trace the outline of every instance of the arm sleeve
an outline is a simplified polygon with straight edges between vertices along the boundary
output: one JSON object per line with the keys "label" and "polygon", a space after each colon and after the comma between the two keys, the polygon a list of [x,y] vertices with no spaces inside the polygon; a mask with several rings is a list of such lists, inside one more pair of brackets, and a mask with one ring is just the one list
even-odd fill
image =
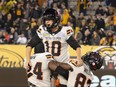
{"label": "arm sleeve", "polygon": [[37,34],[35,34],[29,42],[28,42],[26,47],[29,46],[33,47],[32,48],[36,46],[38,43],[42,42],[42,38],[41,40]]}
{"label": "arm sleeve", "polygon": [[71,36],[70,37],[67,41],[67,42],[75,51],[78,47],[82,48],[81,47],[78,43],[74,38],[75,37]]}

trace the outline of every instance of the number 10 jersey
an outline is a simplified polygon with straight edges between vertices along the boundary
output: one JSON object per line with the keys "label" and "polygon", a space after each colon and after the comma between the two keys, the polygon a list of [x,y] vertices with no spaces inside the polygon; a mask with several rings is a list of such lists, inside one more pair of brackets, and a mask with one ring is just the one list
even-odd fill
{"label": "number 10 jersey", "polygon": [[48,32],[46,28],[45,28],[41,25],[37,31],[37,35],[40,36],[38,37],[42,39],[44,46],[46,52],[50,52],[54,57],[55,60],[59,62],[68,62],[70,57],[68,51],[68,45],[67,41],[70,37],[70,35],[71,37],[73,33],[74,35],[73,29],[69,26],[64,26],[60,28],[57,32],[52,33],[52,34]]}

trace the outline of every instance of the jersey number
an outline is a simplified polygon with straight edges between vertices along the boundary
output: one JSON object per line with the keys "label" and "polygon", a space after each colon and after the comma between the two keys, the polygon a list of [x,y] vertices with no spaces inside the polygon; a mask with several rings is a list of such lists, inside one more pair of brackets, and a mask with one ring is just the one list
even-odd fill
{"label": "jersey number", "polygon": [[43,72],[41,71],[42,67],[42,63],[41,62],[37,62],[34,68],[33,73],[37,75],[37,79],[38,79],[42,80],[43,78],[42,79]]}
{"label": "jersey number", "polygon": [[43,74],[41,70],[42,64],[41,62],[37,62],[34,68],[33,73],[37,75],[37,79],[38,79],[42,80],[42,76]]}
{"label": "jersey number", "polygon": [[[76,78],[75,86],[73,87],[78,87],[82,86],[80,87],[84,87],[86,80],[87,80],[87,84],[90,85],[91,84],[91,80],[89,78],[88,81],[85,75],[81,73],[79,73]],[[80,85],[80,86],[79,86],[79,85]]]}
{"label": "jersey number", "polygon": [[61,42],[57,41],[53,41],[51,47],[49,46],[49,42],[47,40],[45,43],[47,47],[47,52],[53,53],[51,54],[54,56],[59,56],[60,55],[61,47]]}

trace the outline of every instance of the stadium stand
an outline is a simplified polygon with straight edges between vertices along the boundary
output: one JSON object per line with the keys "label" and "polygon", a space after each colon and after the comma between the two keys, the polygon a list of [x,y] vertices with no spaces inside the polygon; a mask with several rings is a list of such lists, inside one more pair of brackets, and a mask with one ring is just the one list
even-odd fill
{"label": "stadium stand", "polygon": [[[80,39],[76,39],[83,45],[112,45],[114,46],[116,44],[111,44],[114,39],[113,40],[113,36],[116,31],[116,14],[114,10],[116,8],[112,1],[113,0],[0,0],[0,44],[26,44],[35,33],[36,30],[41,23],[41,17],[46,8],[52,7],[52,8],[56,9],[61,16],[61,25],[69,25],[74,28],[75,34],[75,38],[79,38]],[[103,44],[100,43],[103,38],[110,38],[110,40]],[[107,36],[107,33],[110,29],[112,32],[111,36]],[[80,37],[77,37],[81,35],[81,39]],[[68,12],[65,14],[63,13]]]}

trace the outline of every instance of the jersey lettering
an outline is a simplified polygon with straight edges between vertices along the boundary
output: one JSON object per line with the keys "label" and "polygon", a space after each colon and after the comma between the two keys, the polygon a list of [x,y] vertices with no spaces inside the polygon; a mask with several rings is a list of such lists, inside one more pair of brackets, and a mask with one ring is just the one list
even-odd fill
{"label": "jersey lettering", "polygon": [[67,29],[67,34],[69,34],[74,31],[70,29],[68,31]]}

